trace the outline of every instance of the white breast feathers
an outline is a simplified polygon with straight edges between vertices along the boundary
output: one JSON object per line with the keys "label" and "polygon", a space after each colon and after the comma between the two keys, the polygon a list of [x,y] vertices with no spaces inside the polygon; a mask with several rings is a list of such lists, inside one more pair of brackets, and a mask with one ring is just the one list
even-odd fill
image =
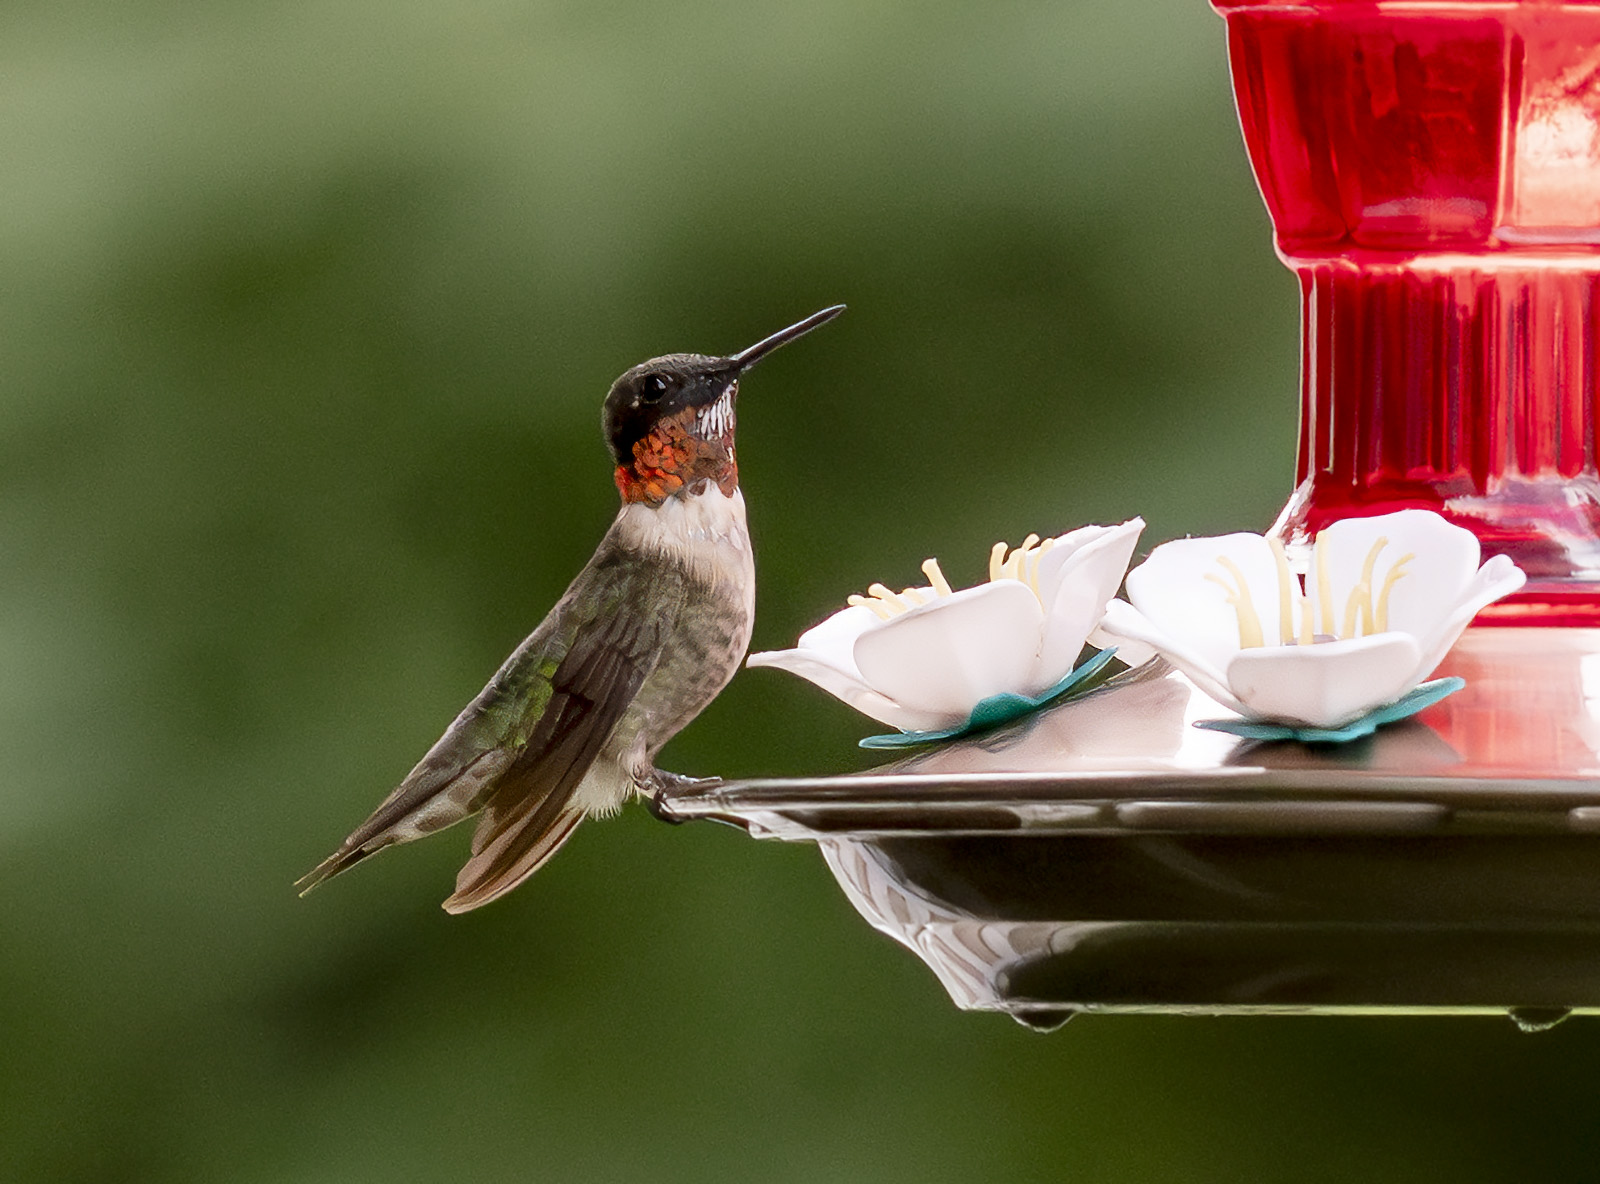
{"label": "white breast feathers", "polygon": [[614,527],[623,545],[643,551],[655,551],[676,556],[705,577],[715,582],[748,569],[751,560],[744,499],[740,490],[725,495],[714,483],[707,482],[702,493],[681,493],[667,498],[659,507],[635,502],[623,506]]}

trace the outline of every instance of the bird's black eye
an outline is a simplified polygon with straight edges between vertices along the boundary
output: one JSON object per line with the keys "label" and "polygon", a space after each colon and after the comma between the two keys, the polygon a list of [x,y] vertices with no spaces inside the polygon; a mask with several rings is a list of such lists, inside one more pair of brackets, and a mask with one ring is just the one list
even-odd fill
{"label": "bird's black eye", "polygon": [[653,374],[643,380],[641,393],[644,400],[652,403],[657,402],[666,394],[669,385],[666,378],[658,374]]}

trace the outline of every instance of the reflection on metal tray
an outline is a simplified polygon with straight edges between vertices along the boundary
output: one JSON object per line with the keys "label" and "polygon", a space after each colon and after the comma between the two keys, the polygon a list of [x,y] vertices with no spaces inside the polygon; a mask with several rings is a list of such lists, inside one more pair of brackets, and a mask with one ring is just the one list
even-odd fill
{"label": "reflection on metal tray", "polygon": [[927,961],[960,1007],[1003,1010],[1032,1025],[1050,1027],[1078,1011],[1511,1011],[1530,1026],[1573,1010],[1600,1008],[1600,629],[1470,629],[1439,673],[1465,676],[1467,688],[1418,717],[1346,746],[1259,744],[1190,726],[1227,713],[1174,672],[1159,666],[1128,672],[1091,694],[984,737],[942,746],[866,773],[823,778],[750,780],[687,786],[662,801],[672,816],[729,821],[760,837],[816,841],[851,902],[872,923]]}

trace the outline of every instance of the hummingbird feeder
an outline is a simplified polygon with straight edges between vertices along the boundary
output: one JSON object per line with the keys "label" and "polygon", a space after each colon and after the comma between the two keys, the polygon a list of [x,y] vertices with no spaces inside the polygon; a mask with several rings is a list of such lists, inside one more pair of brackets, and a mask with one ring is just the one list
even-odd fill
{"label": "hummingbird feeder", "polygon": [[1037,1028],[1088,1012],[1508,1012],[1527,1028],[1600,1006],[1600,470],[1600,3],[1595,0],[1213,0],[1225,23],[1232,80],[1246,148],[1273,224],[1279,256],[1300,280],[1302,318],[1301,413],[1296,486],[1272,533],[1282,553],[1304,573],[1320,532],[1338,522],[1421,508],[1474,533],[1487,560],[1507,556],[1528,578],[1463,634],[1436,673],[1466,686],[1415,715],[1342,745],[1272,740],[1191,726],[1221,712],[1212,696],[1159,660],[1018,720],[856,775],[693,784],[667,791],[659,804],[671,816],[729,821],[755,836],[814,842],[861,915],[924,960],[960,1007],[1004,1011]]}

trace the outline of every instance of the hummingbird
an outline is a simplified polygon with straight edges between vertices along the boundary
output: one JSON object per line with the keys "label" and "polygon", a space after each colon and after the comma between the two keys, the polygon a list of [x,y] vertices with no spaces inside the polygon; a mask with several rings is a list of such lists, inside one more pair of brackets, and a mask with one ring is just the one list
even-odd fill
{"label": "hummingbird", "polygon": [[669,353],[634,366],[615,380],[603,404],[602,423],[622,506],[595,553],[551,611],[389,796],[333,853],[296,884],[302,895],[385,847],[414,840],[480,813],[468,858],[443,909],[456,914],[482,906],[513,889],[547,861],[585,817],[617,813],[633,793],[649,797],[692,779],[658,770],[653,761],[666,742],[696,717],[729,682],[747,652],[753,624],[755,575],[735,452],[736,407],[741,376],[769,353],[831,320],[845,307],[825,308],[729,357]]}

